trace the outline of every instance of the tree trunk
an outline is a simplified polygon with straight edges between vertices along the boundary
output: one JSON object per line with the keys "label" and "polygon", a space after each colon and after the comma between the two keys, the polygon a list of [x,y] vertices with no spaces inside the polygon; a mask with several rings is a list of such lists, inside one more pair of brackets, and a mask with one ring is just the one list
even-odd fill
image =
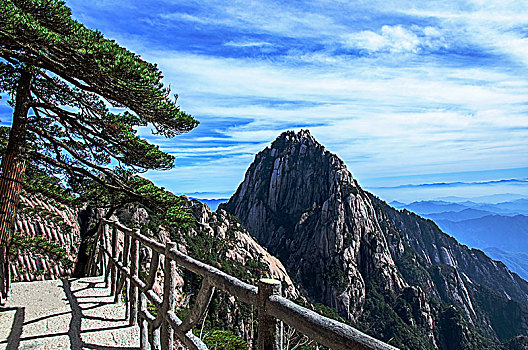
{"label": "tree trunk", "polygon": [[31,95],[30,91],[31,83],[33,76],[29,68],[25,68],[22,72],[18,82],[16,93],[14,113],[6,153],[2,159],[1,165],[0,188],[0,246],[7,246],[10,240],[16,219],[16,212],[22,186],[26,165],[24,150],[27,132],[27,117],[30,106]]}

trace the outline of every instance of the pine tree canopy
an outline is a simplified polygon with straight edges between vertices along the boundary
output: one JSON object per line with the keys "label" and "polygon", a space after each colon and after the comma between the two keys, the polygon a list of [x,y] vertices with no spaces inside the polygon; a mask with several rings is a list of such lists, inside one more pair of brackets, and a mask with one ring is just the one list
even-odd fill
{"label": "pine tree canopy", "polygon": [[[61,0],[0,0],[0,90],[12,96],[9,102],[15,109],[18,103],[17,90],[24,80],[30,79],[29,112],[25,121],[25,156],[40,164],[56,169],[72,177],[88,177],[111,189],[128,188],[119,173],[141,172],[150,169],[171,169],[175,158],[137,135],[137,127],[150,126],[155,134],[170,138],[193,129],[198,123],[194,118],[180,110],[175,100],[170,100],[170,89],[163,86],[161,73],[155,64],[148,63],[135,54],[107,39],[99,32],[88,29],[71,17],[71,12]],[[116,113],[116,108],[125,111]]]}

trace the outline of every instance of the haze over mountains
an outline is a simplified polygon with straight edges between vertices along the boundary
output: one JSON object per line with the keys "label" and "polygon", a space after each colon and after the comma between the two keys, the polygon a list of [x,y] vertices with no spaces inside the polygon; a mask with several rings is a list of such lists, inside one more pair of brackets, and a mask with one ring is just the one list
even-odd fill
{"label": "haze over mountains", "polygon": [[390,202],[393,206],[400,209],[404,208],[434,221],[445,232],[455,237],[458,241],[471,247],[482,249],[492,258],[502,261],[513,271],[528,281],[528,199],[518,198],[514,195],[509,195],[511,200],[496,203],[490,202],[494,199],[503,199],[507,196],[486,198],[481,199],[489,202],[461,201],[457,202],[443,201],[423,201],[410,203]]}
{"label": "haze over mountains", "polygon": [[397,208],[405,208],[425,215],[429,214],[453,212],[452,219],[455,221],[459,221],[458,213],[464,210],[471,209],[482,212],[476,217],[480,217],[488,215],[503,215],[507,216],[524,215],[528,215],[528,199],[521,198],[515,200],[496,203],[492,203],[467,201],[460,202],[438,201],[425,201],[413,202],[408,204],[397,202],[391,202],[390,204]]}
{"label": "haze over mountains", "polygon": [[237,216],[255,238],[283,263],[292,279],[310,299],[336,309],[340,315],[368,333],[405,349],[523,349],[528,342],[528,283],[509,271],[502,263],[493,261],[480,251],[469,249],[439,230],[435,224],[412,213],[395,209],[361,187],[338,157],[329,152],[306,131],[283,133],[267,148],[257,154],[235,194],[221,208]]}

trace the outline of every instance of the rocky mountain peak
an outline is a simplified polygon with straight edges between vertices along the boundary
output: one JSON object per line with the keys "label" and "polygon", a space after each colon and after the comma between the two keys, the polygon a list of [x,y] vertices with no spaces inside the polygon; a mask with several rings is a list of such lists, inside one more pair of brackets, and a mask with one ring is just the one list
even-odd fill
{"label": "rocky mountain peak", "polygon": [[306,129],[297,133],[290,131],[283,133],[267,148],[258,154],[248,170],[244,181],[224,208],[238,217],[255,237],[285,264],[289,272],[314,299],[323,300],[326,304],[334,307],[349,319],[354,319],[365,298],[366,288],[366,279],[376,278],[377,283],[397,292],[406,285],[399,273],[391,256],[386,241],[376,220],[375,210],[368,196],[363,192],[342,161],[316,141]]}
{"label": "rocky mountain peak", "polygon": [[318,143],[315,139],[311,134],[309,130],[305,129],[302,129],[298,132],[292,131],[292,130],[284,132],[273,141],[270,147],[271,149],[275,149],[279,151],[282,151],[289,147],[293,147],[297,144],[305,144],[303,145],[319,148],[324,150],[324,146]]}
{"label": "rocky mountain peak", "polygon": [[309,130],[305,129],[301,129],[299,132],[289,131],[284,132],[273,141],[270,147],[266,148],[263,152],[259,153],[256,157],[268,155],[267,150],[272,158],[284,158],[285,155],[297,157],[294,159],[301,161],[310,160],[310,157],[317,156],[321,156],[330,160],[330,164],[334,167],[336,171],[346,169],[346,167],[342,161],[334,154],[330,152],[312,136]]}
{"label": "rocky mountain peak", "polygon": [[296,133],[292,131],[284,132],[268,147],[256,155],[236,193],[221,208],[236,216],[255,238],[283,263],[288,273],[312,302],[335,308],[339,314],[369,333],[403,349],[501,349],[511,337],[528,335],[528,283],[508,271],[503,264],[492,261],[481,252],[469,249],[440,231],[434,223],[406,211],[398,211],[361,188],[341,160],[316,141],[307,129]]}
{"label": "rocky mountain peak", "polygon": [[349,191],[356,189],[357,185],[341,160],[314,139],[308,130],[302,130],[297,133],[290,131],[284,132],[270,146],[256,155],[255,160],[246,174],[246,178],[237,191],[239,197],[251,197],[264,202],[274,211],[280,211],[297,216],[311,207],[321,205],[327,200],[331,193],[336,193],[341,185],[345,183],[350,185]]}

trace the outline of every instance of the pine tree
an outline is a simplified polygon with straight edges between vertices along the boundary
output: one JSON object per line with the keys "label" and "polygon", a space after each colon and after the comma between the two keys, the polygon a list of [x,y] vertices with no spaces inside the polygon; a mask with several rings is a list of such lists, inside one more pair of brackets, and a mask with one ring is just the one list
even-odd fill
{"label": "pine tree", "polygon": [[193,129],[199,122],[179,109],[175,99],[170,99],[170,89],[163,86],[161,73],[156,66],[143,60],[138,56],[104,37],[100,32],[91,30],[74,20],[62,0],[0,0],[0,90],[9,94],[14,113],[6,152],[2,159],[0,185],[0,246],[7,246],[12,231],[26,163],[30,161],[68,177],[71,184],[82,187],[82,181],[87,179],[109,191],[123,193],[140,201],[143,195],[127,184],[126,178],[131,174],[151,169],[164,170],[173,167],[174,158],[137,135],[137,127],[150,126],[155,134],[170,138]]}

